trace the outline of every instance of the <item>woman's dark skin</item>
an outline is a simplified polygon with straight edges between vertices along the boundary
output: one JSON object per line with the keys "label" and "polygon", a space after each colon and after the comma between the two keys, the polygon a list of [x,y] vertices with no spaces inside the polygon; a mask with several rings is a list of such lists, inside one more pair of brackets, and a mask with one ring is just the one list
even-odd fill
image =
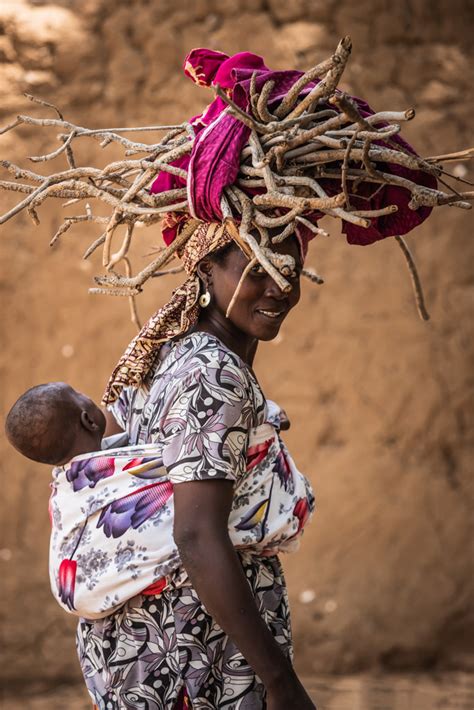
{"label": "woman's dark skin", "polygon": [[[266,710],[314,710],[315,707],[297,677],[290,662],[285,656],[260,614],[239,560],[228,534],[228,519],[232,505],[233,482],[224,480],[207,480],[182,483],[174,487],[174,537],[184,566],[204,606],[235,644],[263,683],[267,691]],[[299,277],[302,266],[297,241],[293,238],[275,246],[275,251],[293,256],[296,264],[295,272],[289,280],[293,288],[289,294],[284,294],[269,275],[259,266],[253,269],[246,278],[229,318],[225,314],[243,270],[249,261],[237,246],[233,246],[221,260],[214,261],[212,257],[203,258],[198,267],[198,276],[211,295],[210,305],[201,311],[200,318],[194,330],[207,332],[214,335],[251,367],[259,340],[269,341],[276,336],[287,313],[298,303],[300,295]],[[260,311],[279,313],[274,319]]]}

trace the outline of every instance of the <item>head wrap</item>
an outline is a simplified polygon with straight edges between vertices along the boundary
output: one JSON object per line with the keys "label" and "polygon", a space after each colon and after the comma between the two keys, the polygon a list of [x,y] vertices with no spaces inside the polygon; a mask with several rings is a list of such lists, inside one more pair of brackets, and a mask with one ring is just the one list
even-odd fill
{"label": "head wrap", "polygon": [[233,240],[229,224],[206,223],[200,222],[193,231],[183,249],[178,250],[184,269],[188,276],[187,280],[174,290],[169,301],[153,315],[130,343],[114,369],[103,397],[103,403],[113,402],[118,396],[123,387],[129,385],[140,386],[153,368],[162,344],[180,334],[187,332],[196,323],[200,308],[198,302],[200,290],[200,281],[196,273],[198,263],[207,255],[223,247]]}
{"label": "head wrap", "polygon": [[[153,183],[150,192],[156,194],[186,186],[189,212],[168,212],[162,223],[163,240],[169,246],[194,223],[198,225],[190,238],[178,252],[188,277],[184,284],[174,291],[170,300],[146,324],[130,344],[114,370],[104,395],[104,403],[115,401],[124,385],[140,386],[153,368],[162,343],[187,331],[196,323],[199,312],[199,280],[196,274],[196,266],[202,258],[236,238],[232,231],[233,222],[225,224],[222,201],[225,188],[234,184],[238,176],[241,152],[248,142],[251,128],[228,111],[228,104],[218,95],[202,114],[192,117],[189,122],[195,134],[192,151],[170,164],[185,170],[188,178],[162,171]],[[272,71],[266,66],[262,57],[248,52],[233,55],[202,48],[192,50],[185,59],[184,73],[198,85],[204,87],[220,86],[239,109],[251,115],[251,84],[253,80],[257,93],[271,80],[273,84],[268,101],[269,112],[274,111],[292,86],[304,75],[298,71]],[[366,245],[389,236],[405,234],[423,221],[431,213],[431,207],[422,206],[415,210],[409,208],[410,194],[408,190],[392,185],[373,186],[362,182],[356,195],[350,197],[354,210],[377,210],[387,205],[396,205],[398,210],[394,213],[373,218],[367,229],[343,220],[343,230],[350,244]],[[431,174],[399,165],[385,163],[383,167],[385,171],[430,188],[436,188],[436,180]],[[294,228],[303,260],[314,232],[302,223]],[[320,179],[328,196],[340,193],[341,181],[333,179]],[[366,118],[375,112],[363,101],[351,96],[362,118]],[[315,226],[322,213],[312,210],[304,212],[305,219]],[[396,134],[392,140],[409,153],[416,155],[415,150]],[[299,94],[303,98],[320,82],[316,79],[305,86]],[[245,188],[249,197],[260,193],[262,188]],[[332,107],[321,103],[321,109]]]}
{"label": "head wrap", "polygon": [[[249,139],[250,128],[226,111],[228,105],[218,96],[203,113],[190,119],[196,138],[192,152],[172,164],[188,170],[187,180],[162,172],[154,182],[151,189],[152,194],[187,186],[191,215],[206,221],[222,221],[221,198],[225,187],[233,184],[237,178],[241,152]],[[272,71],[266,66],[262,57],[248,52],[241,52],[230,57],[222,52],[201,48],[192,50],[186,58],[184,68],[186,75],[201,87],[221,86],[240,109],[250,114],[250,83],[254,72],[257,92],[269,81],[275,82],[268,103],[270,112],[279,104],[296,81],[302,77],[302,72],[292,70]],[[377,210],[392,203],[398,207],[397,212],[372,219],[368,229],[343,220],[341,229],[350,244],[368,245],[389,236],[406,234],[425,220],[431,212],[432,207],[422,206],[415,210],[409,208],[410,192],[402,187],[391,185],[375,186],[361,182],[356,196],[351,197],[355,210]],[[408,179],[421,186],[436,189],[437,182],[434,176],[426,172],[386,162],[384,172]],[[319,180],[328,195],[336,195],[341,189],[341,181],[327,178]],[[314,233],[302,225],[297,228],[297,236],[305,253]],[[375,113],[364,100],[352,96],[363,119]],[[392,141],[413,155],[418,154],[400,135],[393,135]],[[176,235],[175,225],[163,227],[163,236],[166,244],[171,243]],[[301,92],[302,98],[316,86],[318,81],[308,84]],[[315,223],[323,214],[314,211],[305,216]],[[332,107],[321,105],[321,109]]]}

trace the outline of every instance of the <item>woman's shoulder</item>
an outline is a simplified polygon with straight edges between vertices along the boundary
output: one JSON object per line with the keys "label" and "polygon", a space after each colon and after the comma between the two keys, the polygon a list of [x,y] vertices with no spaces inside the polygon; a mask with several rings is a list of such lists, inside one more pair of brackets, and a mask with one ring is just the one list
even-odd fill
{"label": "woman's shoulder", "polygon": [[265,410],[265,398],[256,380],[247,364],[215,336],[203,331],[196,331],[186,335],[172,344],[171,349],[155,376],[154,385],[155,395],[159,392],[165,400],[173,399],[180,394],[193,392],[197,386],[222,402],[247,402],[256,415],[259,422]]}
{"label": "woman's shoulder", "polygon": [[249,382],[250,370],[240,357],[227,348],[215,335],[202,331],[196,331],[186,335],[172,345],[171,351],[161,366],[169,373],[179,373],[180,378],[187,374],[198,376],[200,372],[205,376],[214,373],[216,377],[223,376],[227,373],[234,373],[235,377],[242,382]]}

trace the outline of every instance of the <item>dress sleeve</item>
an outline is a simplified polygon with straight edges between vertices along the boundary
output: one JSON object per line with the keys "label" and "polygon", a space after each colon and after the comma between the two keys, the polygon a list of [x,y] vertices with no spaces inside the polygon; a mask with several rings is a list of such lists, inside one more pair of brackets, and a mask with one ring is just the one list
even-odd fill
{"label": "dress sleeve", "polygon": [[163,461],[172,482],[177,483],[198,480],[220,479],[235,480],[245,472],[248,436],[253,420],[253,406],[247,374],[233,362],[223,361],[216,367],[197,368],[187,373],[185,379],[173,388],[161,419],[159,437],[163,444]]}

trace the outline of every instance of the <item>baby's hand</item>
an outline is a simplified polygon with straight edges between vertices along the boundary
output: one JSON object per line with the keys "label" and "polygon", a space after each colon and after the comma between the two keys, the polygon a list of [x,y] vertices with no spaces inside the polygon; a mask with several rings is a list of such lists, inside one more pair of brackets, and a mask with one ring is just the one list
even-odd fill
{"label": "baby's hand", "polygon": [[289,429],[291,425],[290,421],[285,410],[282,409],[280,413],[280,430],[285,431]]}

